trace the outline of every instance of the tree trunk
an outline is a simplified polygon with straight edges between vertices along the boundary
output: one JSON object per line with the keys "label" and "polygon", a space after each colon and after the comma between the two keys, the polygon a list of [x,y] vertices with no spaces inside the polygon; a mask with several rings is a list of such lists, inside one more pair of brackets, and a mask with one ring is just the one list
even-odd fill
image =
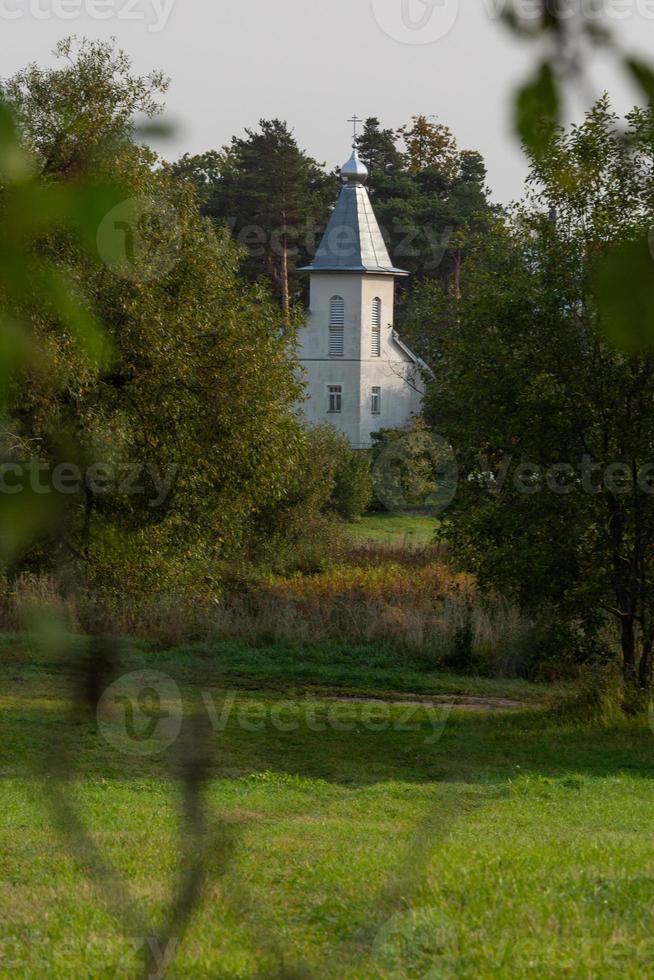
{"label": "tree trunk", "polygon": [[650,637],[645,641],[639,665],[639,681],[640,687],[644,690],[649,690],[652,682],[652,650],[654,643],[654,639]]}
{"label": "tree trunk", "polygon": [[284,319],[288,318],[290,306],[288,265],[288,250],[286,240],[284,240],[282,247],[280,276],[281,296],[281,305]]}
{"label": "tree trunk", "polygon": [[621,635],[621,644],[623,659],[623,669],[625,681],[635,685],[637,680],[636,659],[636,650],[634,626],[634,618],[630,615],[624,615],[621,619],[620,629]]}
{"label": "tree trunk", "polygon": [[453,277],[454,289],[454,296],[457,301],[461,301],[461,282],[462,260],[461,248],[458,248],[455,253],[455,260]]}

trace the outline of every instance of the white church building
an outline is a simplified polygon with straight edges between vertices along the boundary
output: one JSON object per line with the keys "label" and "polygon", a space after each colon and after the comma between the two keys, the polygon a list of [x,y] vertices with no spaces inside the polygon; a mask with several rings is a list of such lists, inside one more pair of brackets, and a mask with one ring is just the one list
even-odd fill
{"label": "white church building", "polygon": [[306,326],[299,332],[299,357],[304,373],[308,399],[301,408],[309,425],[330,423],[346,434],[353,447],[363,450],[371,445],[371,433],[387,427],[402,428],[421,408],[423,393],[422,372],[423,364],[400,339],[394,329],[395,279],[409,274],[392,264],[365,186],[368,171],[355,150],[341,170],[343,187],[320,245],[310,266],[302,270],[310,273],[310,306]]}

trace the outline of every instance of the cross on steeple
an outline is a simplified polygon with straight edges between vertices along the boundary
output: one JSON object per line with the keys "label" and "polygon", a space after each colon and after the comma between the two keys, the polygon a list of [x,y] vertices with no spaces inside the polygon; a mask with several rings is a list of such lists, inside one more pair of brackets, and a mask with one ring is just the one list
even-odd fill
{"label": "cross on steeple", "polygon": [[357,134],[357,124],[364,121],[359,118],[355,113],[354,116],[347,121],[353,124],[353,146],[357,145],[356,144]]}

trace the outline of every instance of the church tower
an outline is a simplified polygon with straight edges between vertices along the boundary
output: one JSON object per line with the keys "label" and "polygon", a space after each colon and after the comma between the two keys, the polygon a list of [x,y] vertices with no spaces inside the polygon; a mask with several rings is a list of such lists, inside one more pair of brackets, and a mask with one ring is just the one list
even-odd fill
{"label": "church tower", "polygon": [[403,426],[420,410],[422,399],[421,362],[398,337],[394,330],[395,279],[409,274],[392,264],[365,186],[369,172],[355,151],[341,170],[342,189],[320,245],[311,264],[303,270],[310,274],[310,307],[306,325],[299,333],[299,358],[304,371],[308,399],[301,408],[309,425],[331,423],[345,433],[354,448],[362,449],[371,446],[371,434],[382,428]]}

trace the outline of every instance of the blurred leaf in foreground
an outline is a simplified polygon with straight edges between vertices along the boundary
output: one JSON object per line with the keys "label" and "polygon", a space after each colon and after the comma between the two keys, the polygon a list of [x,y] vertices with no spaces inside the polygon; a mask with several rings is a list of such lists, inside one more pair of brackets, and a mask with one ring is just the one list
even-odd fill
{"label": "blurred leaf in foreground", "polygon": [[541,156],[547,148],[552,130],[559,121],[559,96],[552,67],[544,61],[539,67],[535,75],[518,91],[515,101],[515,124],[518,135],[529,150],[536,156]]}
{"label": "blurred leaf in foreground", "polygon": [[592,284],[603,330],[608,339],[617,346],[631,352],[654,347],[654,261],[651,250],[652,234],[649,241],[641,239],[616,246],[597,262],[592,275]]}
{"label": "blurred leaf in foreground", "polygon": [[[101,325],[92,311],[86,297],[61,265],[48,256],[43,244],[53,236],[60,236],[71,247],[83,249],[92,261],[98,224],[104,212],[123,196],[117,189],[80,183],[57,184],[40,178],[34,158],[22,145],[11,108],[0,101],[0,410],[6,417],[9,404],[20,404],[20,387],[28,382],[30,369],[37,364],[41,378],[57,372],[47,348],[36,340],[34,326],[39,317],[47,316],[58,331],[73,338],[89,362],[97,368],[106,363],[110,354]],[[2,467],[0,493],[0,561],[6,566],[36,539],[52,530],[61,516],[61,502],[53,492],[36,492],[30,483],[28,466],[22,451],[17,450],[18,436],[8,437],[13,428],[6,419],[2,422],[5,432],[0,449]]]}

